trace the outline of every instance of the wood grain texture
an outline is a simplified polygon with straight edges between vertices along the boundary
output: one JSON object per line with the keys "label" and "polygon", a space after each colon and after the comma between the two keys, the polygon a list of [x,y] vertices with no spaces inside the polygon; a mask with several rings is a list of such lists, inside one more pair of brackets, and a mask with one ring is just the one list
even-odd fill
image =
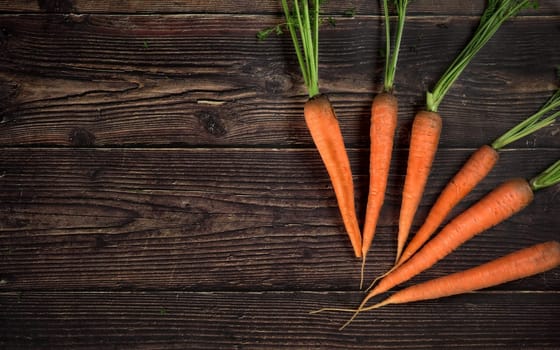
{"label": "wood grain texture", "polygon": [[[356,306],[364,294],[358,292],[360,262],[353,257],[329,180],[303,122],[302,109],[306,96],[291,43],[286,35],[258,42],[255,32],[281,22],[279,1],[61,0],[0,0],[0,348],[163,349],[560,349],[559,269],[482,291],[444,299],[390,307],[363,315],[343,333],[336,330],[349,316],[342,314],[308,315],[308,311],[325,306]],[[528,10],[505,24],[462,74],[441,105],[444,124],[440,147],[414,227],[418,226],[442,187],[471,153],[538,109],[558,86],[560,6],[556,0],[544,0],[538,11]],[[397,138],[386,201],[366,271],[366,280],[381,274],[392,264],[396,247],[395,237],[411,119],[416,110],[423,107],[425,94],[472,35],[486,1],[417,0],[411,3],[397,72],[396,92],[401,102]],[[369,107],[373,97],[381,88],[383,31],[378,1],[328,1],[323,12],[336,18],[336,27],[324,25],[321,32],[320,59],[321,86],[335,106],[349,150],[357,193],[357,210],[363,217],[368,179]],[[521,213],[469,241],[431,269],[400,287],[474,266],[534,243],[558,239],[559,185],[538,192],[533,203]],[[531,177],[557,159],[560,150],[559,127],[554,125],[505,149],[495,170],[454,210],[456,215],[509,176]]]}
{"label": "wood grain texture", "polygon": [[6,326],[1,329],[0,345],[12,349],[54,347],[94,349],[100,348],[187,349],[399,349],[440,348],[475,349],[481,347],[495,349],[556,349],[560,341],[560,310],[557,293],[523,294],[499,293],[481,293],[450,297],[436,301],[428,301],[405,305],[391,306],[362,315],[349,327],[340,333],[337,328],[347,320],[348,314],[308,315],[309,311],[328,305],[353,305],[359,302],[361,293],[271,292],[245,293],[222,293],[218,292],[196,293],[174,291],[170,292],[92,292],[88,293],[58,292],[0,293],[0,301]]}
{"label": "wood grain texture", "polygon": [[[116,13],[120,14],[131,13],[222,13],[229,14],[246,13],[255,14],[281,13],[280,0],[253,1],[249,0],[184,0],[180,1],[172,0],[121,0],[117,1],[105,0],[96,1],[86,0],[0,0],[0,10],[15,12],[81,13]],[[409,7],[408,14],[413,15],[480,15],[484,8],[485,0],[456,0],[452,1],[440,0],[416,0]],[[350,13],[363,14],[381,14],[380,2],[364,0],[352,0],[350,1],[327,1],[322,5],[323,12],[336,15],[346,15]],[[541,0],[538,12],[533,10],[527,10],[523,14],[531,14],[538,13],[539,15],[556,14],[560,13],[560,6],[553,0]]]}
{"label": "wood grain texture", "polygon": [[[196,146],[312,146],[302,115],[302,106],[306,97],[290,42],[284,37],[258,42],[254,36],[258,30],[276,23],[275,19],[259,16],[109,16],[97,15],[65,16],[20,15],[0,17],[7,34],[0,51],[0,145],[117,146],[121,145]],[[521,18],[506,24],[461,76],[439,107],[445,121],[441,142],[446,147],[476,147],[489,142],[538,109],[557,87],[555,68],[559,61],[560,30],[554,22],[533,18]],[[325,27],[321,38],[321,86],[330,96],[338,115],[347,145],[364,148],[368,144],[369,108],[373,95],[381,89],[382,61],[379,56],[381,28],[377,18],[341,19],[335,28]],[[425,90],[430,89],[470,36],[477,20],[451,17],[444,19],[412,19],[408,24],[395,83],[400,104],[397,147],[406,146],[412,117],[416,110],[423,107]],[[517,143],[514,147],[559,147],[558,126],[553,126]],[[469,138],[464,137],[465,130],[469,130]]]}
{"label": "wood grain texture", "polygon": [[[225,149],[106,149],[23,149],[4,149],[0,157],[2,176],[0,180],[0,260],[0,290],[59,289],[76,290],[121,289],[254,290],[354,290],[358,283],[358,261],[354,259],[337,210],[335,197],[323,166],[315,150]],[[432,270],[419,277],[417,281],[473,266],[533,243],[557,239],[557,219],[552,213],[558,211],[557,186],[538,193],[533,204],[521,213],[474,239]],[[396,152],[385,206],[368,267],[368,275],[372,278],[387,269],[394,259],[396,227],[402,182],[401,168],[405,162],[406,152]],[[460,211],[499,183],[511,176],[531,177],[543,169],[558,156],[558,149],[538,151],[524,150],[505,152],[495,170],[456,210]],[[432,176],[416,220],[416,228],[439,191],[470,152],[466,150],[443,150],[437,155]],[[367,152],[352,149],[350,154],[357,185],[359,212],[364,213],[367,181]],[[560,286],[560,276],[556,273],[543,280],[541,276],[529,278],[512,285],[514,289],[557,290]],[[511,168],[520,162],[531,165],[512,174]]]}

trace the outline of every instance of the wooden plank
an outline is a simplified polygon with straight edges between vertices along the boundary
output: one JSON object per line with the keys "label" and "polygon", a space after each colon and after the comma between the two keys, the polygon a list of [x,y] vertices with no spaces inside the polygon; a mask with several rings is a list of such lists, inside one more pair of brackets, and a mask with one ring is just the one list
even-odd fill
{"label": "wooden plank", "polygon": [[[306,96],[288,36],[257,42],[255,32],[282,21],[278,1],[0,0],[0,349],[48,348],[249,349],[405,349],[409,348],[560,349],[560,273],[558,269],[476,293],[386,308],[361,316],[344,332],[336,331],[348,314],[308,315],[308,311],[325,306],[356,306],[364,295],[358,291],[360,261],[355,259],[343,229],[330,182],[303,123],[302,106]],[[476,146],[486,143],[536,110],[558,86],[560,15],[557,0],[543,0],[538,11],[529,10],[506,24],[472,63],[443,102],[444,131],[432,174],[413,228],[417,228],[441,188]],[[382,274],[393,263],[399,204],[412,116],[423,104],[423,96],[472,34],[485,1],[415,0],[411,5],[397,75],[397,93],[402,104],[386,203],[367,267],[366,280]],[[323,26],[321,37],[321,85],[336,108],[348,144],[356,184],[357,210],[363,216],[367,189],[369,104],[381,87],[383,31],[378,2],[367,0],[327,2],[323,13],[336,16],[336,27]],[[523,212],[470,241],[434,267],[398,288],[473,266],[537,242],[558,239],[558,186],[537,192],[534,202]],[[508,176],[531,177],[558,158],[560,147],[557,124],[505,149],[495,170],[453,213],[458,213]]]}
{"label": "wooden plank", "polygon": [[496,349],[557,349],[560,345],[560,306],[557,293],[476,293],[405,305],[391,306],[364,314],[341,333],[336,329],[347,320],[348,314],[311,315],[307,312],[328,305],[355,305],[363,295],[355,292],[339,293],[329,292],[199,293],[174,291],[170,292],[46,292],[0,293],[0,304],[2,308],[2,322],[0,346],[12,349],[47,348],[73,348],[96,349],[108,347],[120,348],[165,349],[267,349],[302,348],[325,349],[401,349],[436,348],[471,349],[475,348]]}
{"label": "wooden plank", "polygon": [[[259,1],[241,0],[236,1],[230,0],[197,0],[181,1],[159,0],[121,0],[117,1],[105,0],[98,1],[78,0],[0,0],[0,10],[12,12],[86,13],[227,13],[276,14],[281,13],[280,0]],[[485,1],[481,0],[468,1],[464,0],[447,1],[443,0],[416,0],[409,7],[409,15],[480,15],[484,9]],[[355,13],[360,15],[365,14],[381,14],[381,8],[378,2],[363,0],[351,0],[341,4],[335,1],[325,2],[322,7],[322,11],[329,14],[344,15]],[[558,14],[558,8],[553,0],[540,0],[538,14]],[[525,11],[524,13],[531,14],[536,11]]]}
{"label": "wooden plank", "polygon": [[[53,145],[76,146],[161,145],[274,146],[312,146],[301,114],[306,95],[287,36],[259,42],[254,37],[258,30],[276,23],[275,18],[259,16],[112,16],[94,15],[72,16],[8,15],[0,18],[6,37],[0,48],[0,145]],[[506,24],[461,76],[439,108],[445,120],[441,144],[450,147],[476,147],[491,140],[538,109],[557,87],[555,68],[560,60],[560,51],[556,49],[560,32],[555,22],[534,18],[522,18]],[[321,85],[335,105],[348,145],[362,148],[368,144],[369,108],[373,95],[380,89],[383,63],[378,54],[382,44],[380,22],[377,18],[340,19],[336,27],[324,27],[321,48]],[[397,133],[397,146],[406,147],[410,124],[415,110],[423,107],[425,89],[430,89],[469,37],[477,22],[473,19],[448,17],[444,19],[412,19],[408,24],[396,79],[397,92],[401,103],[400,121]],[[518,143],[515,147],[558,147],[558,127],[551,127]]]}
{"label": "wooden plank", "polygon": [[[0,154],[0,290],[95,290],[106,289],[281,290],[355,290],[359,282],[359,262],[353,256],[341,223],[331,186],[320,159],[314,150],[285,149],[92,149],[6,148]],[[417,281],[473,266],[534,243],[558,238],[558,186],[538,192],[534,203],[519,214],[469,242],[431,270],[418,277]],[[372,278],[387,270],[394,259],[395,236],[406,152],[399,151],[395,154],[386,202],[366,274]],[[459,206],[460,211],[504,179],[513,176],[531,177],[558,158],[558,149],[504,151],[499,164],[486,180]],[[440,189],[472,150],[441,149],[438,155],[415,226],[419,224]],[[358,213],[364,213],[367,176],[367,151],[351,149],[350,156],[356,180]],[[534,277],[509,285],[513,290],[560,290],[560,274],[551,274],[546,278]]]}

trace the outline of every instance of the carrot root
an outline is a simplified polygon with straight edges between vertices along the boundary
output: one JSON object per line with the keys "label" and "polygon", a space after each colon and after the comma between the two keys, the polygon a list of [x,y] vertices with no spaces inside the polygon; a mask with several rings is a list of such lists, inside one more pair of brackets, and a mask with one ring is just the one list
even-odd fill
{"label": "carrot root", "polygon": [[369,186],[367,204],[363,233],[362,252],[364,256],[371,246],[379,216],[384,201],[392,153],[394,136],[397,124],[398,105],[396,97],[390,93],[380,93],[373,99],[371,109],[370,144],[369,181]]}
{"label": "carrot root", "polygon": [[402,201],[399,219],[399,224],[397,244],[397,252],[395,262],[399,260],[403,249],[407,240],[413,220],[422,197],[424,190],[438,146],[442,125],[441,118],[438,113],[426,111],[421,111],[416,114],[414,119],[411,133],[406,176],[402,196]]}
{"label": "carrot root", "polygon": [[349,160],[338,121],[336,115],[328,98],[326,95],[317,95],[307,101],[304,107],[304,114],[306,123],[316,147],[321,157],[330,178],[344,225],[351,242],[356,257],[362,257],[362,239],[356,213],[355,205],[353,181]]}
{"label": "carrot root", "polygon": [[441,277],[400,290],[390,297],[390,303],[394,304],[439,298],[487,288],[547,271],[560,266],[560,244],[555,240],[531,246],[514,252],[476,267]]}
{"label": "carrot root", "polygon": [[[339,329],[339,331],[342,330],[352,323],[358,315],[362,312],[374,310],[393,303],[390,299],[392,298],[389,298],[376,304],[372,305],[368,307],[362,307],[357,309],[349,320],[342,325]],[[348,309],[345,311],[349,311]]]}
{"label": "carrot root", "polygon": [[498,152],[490,146],[484,145],[474,152],[461,168],[448,183],[439,196],[427,215],[426,219],[420,228],[406,247],[399,260],[401,264],[412,256],[432,235],[445,219],[456,205],[490,172],[496,163],[499,157]]}
{"label": "carrot root", "polygon": [[396,129],[397,123],[398,106],[397,99],[392,93],[384,92],[377,95],[373,100],[371,108],[370,143],[369,180],[369,185],[367,203],[364,226],[362,233],[362,262],[360,278],[360,289],[364,288],[363,287],[366,257],[373,240],[380,212],[384,201],[392,154],[394,135]]}
{"label": "carrot root", "polygon": [[319,313],[332,311],[333,312],[355,312],[359,309],[342,308],[330,307],[326,307],[316,310],[310,311],[309,314],[315,314]]}
{"label": "carrot root", "polygon": [[357,309],[350,318],[350,319],[345,322],[339,329],[339,331],[341,331],[345,328],[351,323],[352,323],[359,314],[361,311],[361,309]]}
{"label": "carrot root", "polygon": [[361,290],[363,287],[364,280],[364,276],[366,260],[366,254],[362,253],[362,262],[360,272],[360,284],[359,289]]}
{"label": "carrot root", "polygon": [[533,199],[533,192],[528,182],[524,179],[515,178],[504,182],[476,203],[455,218],[449,223],[421,249],[408,260],[380,281],[370,294],[375,295],[382,293],[397,285],[406,281],[429,268],[442,259],[462,244],[476,235],[507,219],[527,206]]}
{"label": "carrot root", "polygon": [[[550,241],[528,247],[470,269],[458,272],[408,287],[399,291],[380,302],[368,307],[363,307],[364,301],[353,315],[340,329],[341,330],[347,326],[362,312],[368,311],[392,304],[401,304],[425,300],[436,299],[491,287],[547,271],[560,266],[560,242]],[[351,312],[353,309],[342,309],[337,311]]]}
{"label": "carrot root", "polygon": [[397,263],[390,269],[381,275],[375,278],[370,284],[366,290],[367,291],[371,290],[376,284],[377,282],[385,277],[391,273],[398,268],[401,264],[402,263]]}

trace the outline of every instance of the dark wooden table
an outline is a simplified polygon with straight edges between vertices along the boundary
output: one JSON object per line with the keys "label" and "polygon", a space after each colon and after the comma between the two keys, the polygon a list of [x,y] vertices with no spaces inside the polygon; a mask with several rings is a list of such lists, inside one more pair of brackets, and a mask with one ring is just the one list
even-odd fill
{"label": "dark wooden table", "polygon": [[[467,349],[560,349],[560,269],[481,291],[439,300],[387,307],[361,316],[343,332],[337,330],[348,314],[308,315],[309,311],[325,306],[355,306],[364,295],[358,290],[360,262],[353,257],[327,176],[301,117],[306,94],[288,36],[273,36],[263,42],[256,41],[256,31],[282,22],[279,1],[174,1],[0,0],[0,347],[6,349],[67,348],[218,349],[406,349],[410,348]],[[558,86],[560,58],[560,2],[550,0],[506,23],[469,66],[440,105],[444,126],[435,164],[415,224],[416,229],[442,187],[475,148],[490,141],[538,109]],[[484,1],[417,0],[410,5],[396,80],[401,111],[386,203],[366,271],[369,279],[385,271],[394,260],[396,226],[412,116],[424,103],[424,96],[472,34],[484,7]],[[363,217],[367,187],[369,108],[373,96],[381,90],[383,27],[378,1],[332,1],[323,10],[335,19],[335,26],[323,25],[320,36],[320,84],[337,110],[355,175],[358,213]],[[476,237],[429,270],[403,286],[471,267],[532,244],[558,238],[560,223],[559,185],[538,192],[533,203],[520,214]],[[508,177],[533,177],[560,155],[560,126],[554,125],[506,148],[493,172],[458,206],[457,214]]]}

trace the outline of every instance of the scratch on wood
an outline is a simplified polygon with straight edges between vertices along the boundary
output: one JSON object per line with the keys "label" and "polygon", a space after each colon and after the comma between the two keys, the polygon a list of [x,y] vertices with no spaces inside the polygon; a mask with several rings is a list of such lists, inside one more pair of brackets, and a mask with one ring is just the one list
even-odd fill
{"label": "scratch on wood", "polygon": [[211,100],[199,99],[198,101],[197,99],[197,104],[201,104],[217,106],[225,104],[228,101],[215,100]]}

